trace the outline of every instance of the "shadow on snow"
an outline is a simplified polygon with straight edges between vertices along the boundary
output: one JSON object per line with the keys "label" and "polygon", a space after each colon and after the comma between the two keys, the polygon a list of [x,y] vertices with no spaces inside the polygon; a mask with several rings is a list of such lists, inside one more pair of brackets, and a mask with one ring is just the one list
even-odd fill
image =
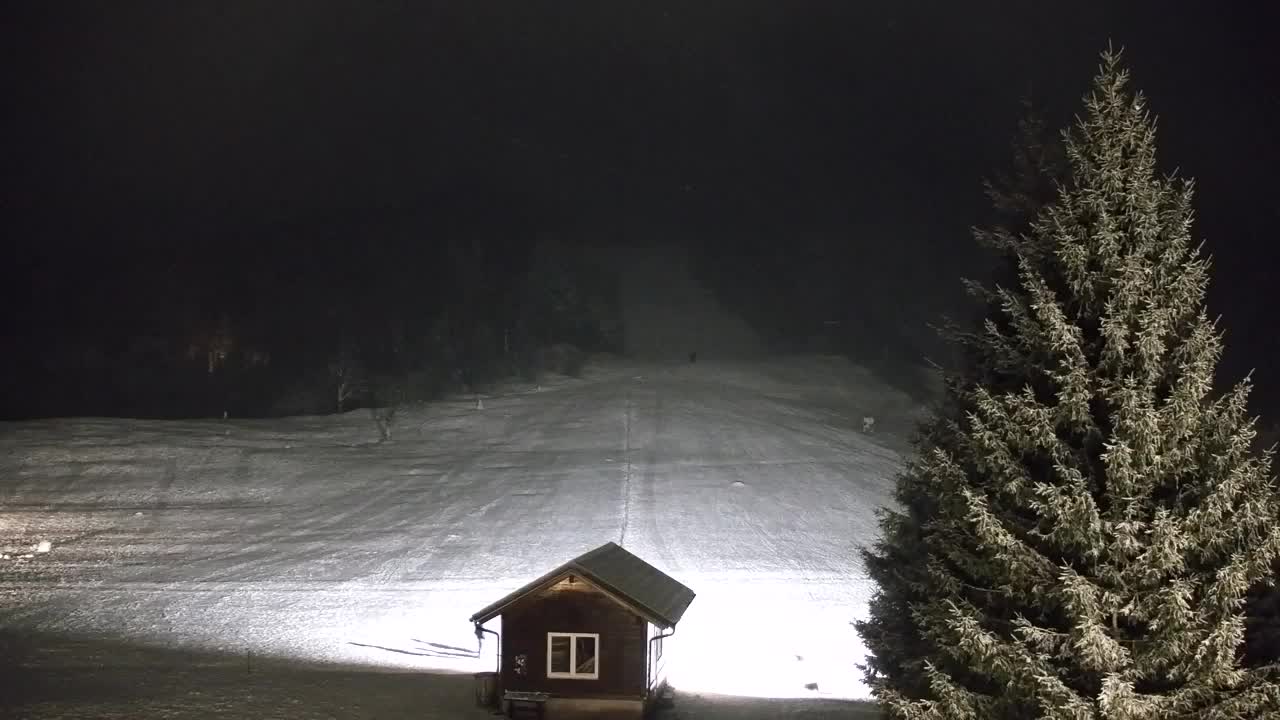
{"label": "shadow on snow", "polygon": [[[91,718],[107,720],[161,717],[168,719],[278,717],[302,720],[313,718],[412,718],[426,720],[494,718],[494,712],[475,705],[475,682],[471,674],[321,664],[278,657],[152,646],[105,637],[76,637],[5,630],[0,630],[0,674],[10,691],[0,694],[0,716],[41,720]],[[815,720],[872,720],[881,717],[874,707],[864,702],[821,699],[764,699],[685,693],[676,689],[676,705],[659,710],[652,720],[718,720],[726,717],[753,720],[781,717]],[[415,639],[422,652],[382,648],[395,653],[468,655],[474,651]]]}

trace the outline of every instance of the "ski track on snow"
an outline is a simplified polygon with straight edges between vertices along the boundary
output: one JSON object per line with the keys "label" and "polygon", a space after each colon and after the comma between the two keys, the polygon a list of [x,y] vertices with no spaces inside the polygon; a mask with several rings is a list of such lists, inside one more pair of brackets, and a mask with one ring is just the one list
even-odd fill
{"label": "ski track on snow", "polygon": [[[877,533],[874,510],[887,502],[915,407],[841,361],[796,359],[759,364],[639,366],[618,361],[588,370],[587,379],[555,381],[538,391],[489,395],[482,410],[460,400],[404,409],[393,443],[377,444],[373,423],[362,413],[271,421],[140,421],[97,418],[0,424],[0,550],[50,538],[55,551],[26,562],[0,561],[0,626],[67,637],[106,636],[130,643],[248,650],[268,656],[469,672],[490,667],[493,657],[417,652],[410,637],[454,647],[475,647],[467,617],[476,609],[585,550],[622,535],[626,547],[691,586],[699,594],[676,635],[684,656],[672,670],[674,683],[695,687],[699,669],[722,665],[729,678],[753,651],[763,671],[803,695],[803,679],[821,675],[831,697],[864,696],[855,667],[860,645],[847,623],[863,611],[869,591],[855,552]],[[775,628],[764,650],[739,648],[743,626]],[[878,427],[903,429],[863,436],[854,425],[871,408],[879,415]],[[702,688],[712,691],[748,690],[721,679]]]}

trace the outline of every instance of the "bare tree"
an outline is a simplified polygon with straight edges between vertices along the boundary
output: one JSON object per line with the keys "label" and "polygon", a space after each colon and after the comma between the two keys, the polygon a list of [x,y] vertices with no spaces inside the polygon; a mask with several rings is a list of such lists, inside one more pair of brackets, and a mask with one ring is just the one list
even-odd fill
{"label": "bare tree", "polygon": [[405,390],[403,381],[397,378],[383,378],[377,382],[372,396],[371,414],[379,432],[379,442],[388,442],[392,440],[393,425],[400,407],[405,399]]}
{"label": "bare tree", "polygon": [[329,364],[330,377],[335,382],[336,404],[337,412],[344,412],[347,402],[364,394],[367,386],[364,371],[359,359],[354,342],[349,339],[343,339],[338,354]]}

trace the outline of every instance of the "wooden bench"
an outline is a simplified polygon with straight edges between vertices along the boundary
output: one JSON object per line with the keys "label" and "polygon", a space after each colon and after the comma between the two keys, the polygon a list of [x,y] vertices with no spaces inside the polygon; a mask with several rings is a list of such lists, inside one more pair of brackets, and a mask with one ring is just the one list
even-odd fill
{"label": "wooden bench", "polygon": [[524,717],[531,717],[541,719],[545,717],[545,707],[550,695],[544,692],[505,691],[503,697],[507,717],[511,718]]}

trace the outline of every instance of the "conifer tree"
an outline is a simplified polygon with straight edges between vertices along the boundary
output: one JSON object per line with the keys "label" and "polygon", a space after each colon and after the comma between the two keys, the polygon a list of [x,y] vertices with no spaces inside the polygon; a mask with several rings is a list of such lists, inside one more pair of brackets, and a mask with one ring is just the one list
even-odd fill
{"label": "conifer tree", "polygon": [[1026,232],[1042,207],[1054,199],[1057,183],[1064,175],[1066,162],[1062,145],[1058,138],[1047,130],[1044,116],[1027,95],[1021,99],[1022,112],[1017,123],[1016,133],[1010,145],[1012,158],[1010,167],[984,182],[985,195],[991,200],[996,216],[996,227],[990,231],[977,231],[978,242],[998,250],[1008,250],[1019,235]]}
{"label": "conifer tree", "polygon": [[1076,126],[1062,137],[1068,169],[1052,203],[1040,209],[1026,233],[1007,236],[1005,249],[1017,262],[1017,283],[989,290],[996,303],[978,331],[962,337],[972,362],[950,379],[945,405],[919,438],[919,455],[898,479],[897,495],[905,510],[882,515],[883,539],[866,557],[879,589],[860,632],[872,653],[867,677],[893,717],[914,720],[1013,718],[1217,719],[1262,718],[1280,714],[1280,680],[1275,667],[1243,665],[1245,595],[1267,579],[1280,552],[1280,495],[1269,471],[1271,456],[1252,453],[1253,421],[1247,413],[1248,378],[1219,395],[1212,392],[1223,339],[1203,306],[1209,265],[1191,239],[1191,183],[1157,174],[1154,123],[1115,54],[1108,52]]}
{"label": "conifer tree", "polygon": [[[887,538],[874,548],[861,551],[865,568],[880,589],[872,600],[870,617],[853,623],[871,651],[863,670],[869,683],[888,682],[909,698],[926,697],[928,685],[921,659],[932,651],[909,609],[924,598],[923,565],[928,548],[919,540],[922,523],[932,514],[934,505],[925,491],[909,474],[896,490],[902,511],[880,511]],[[992,278],[997,285],[1007,286],[1018,281],[1018,269],[1015,249],[1018,238],[1028,232],[1040,209],[1052,200],[1065,171],[1065,158],[1059,137],[1047,131],[1043,116],[1026,96],[1011,144],[1010,168],[983,182],[985,191],[993,206],[993,226],[973,230],[978,244],[995,253],[997,264]],[[967,342],[964,328],[952,322],[938,329],[941,335],[961,347],[961,374],[981,373],[990,364],[980,345]],[[968,290],[979,303],[976,323],[991,316],[999,325],[1008,326],[999,316],[1002,299],[980,283],[967,282]],[[942,441],[937,434],[945,429],[941,424],[926,424],[914,442],[922,449]]]}

